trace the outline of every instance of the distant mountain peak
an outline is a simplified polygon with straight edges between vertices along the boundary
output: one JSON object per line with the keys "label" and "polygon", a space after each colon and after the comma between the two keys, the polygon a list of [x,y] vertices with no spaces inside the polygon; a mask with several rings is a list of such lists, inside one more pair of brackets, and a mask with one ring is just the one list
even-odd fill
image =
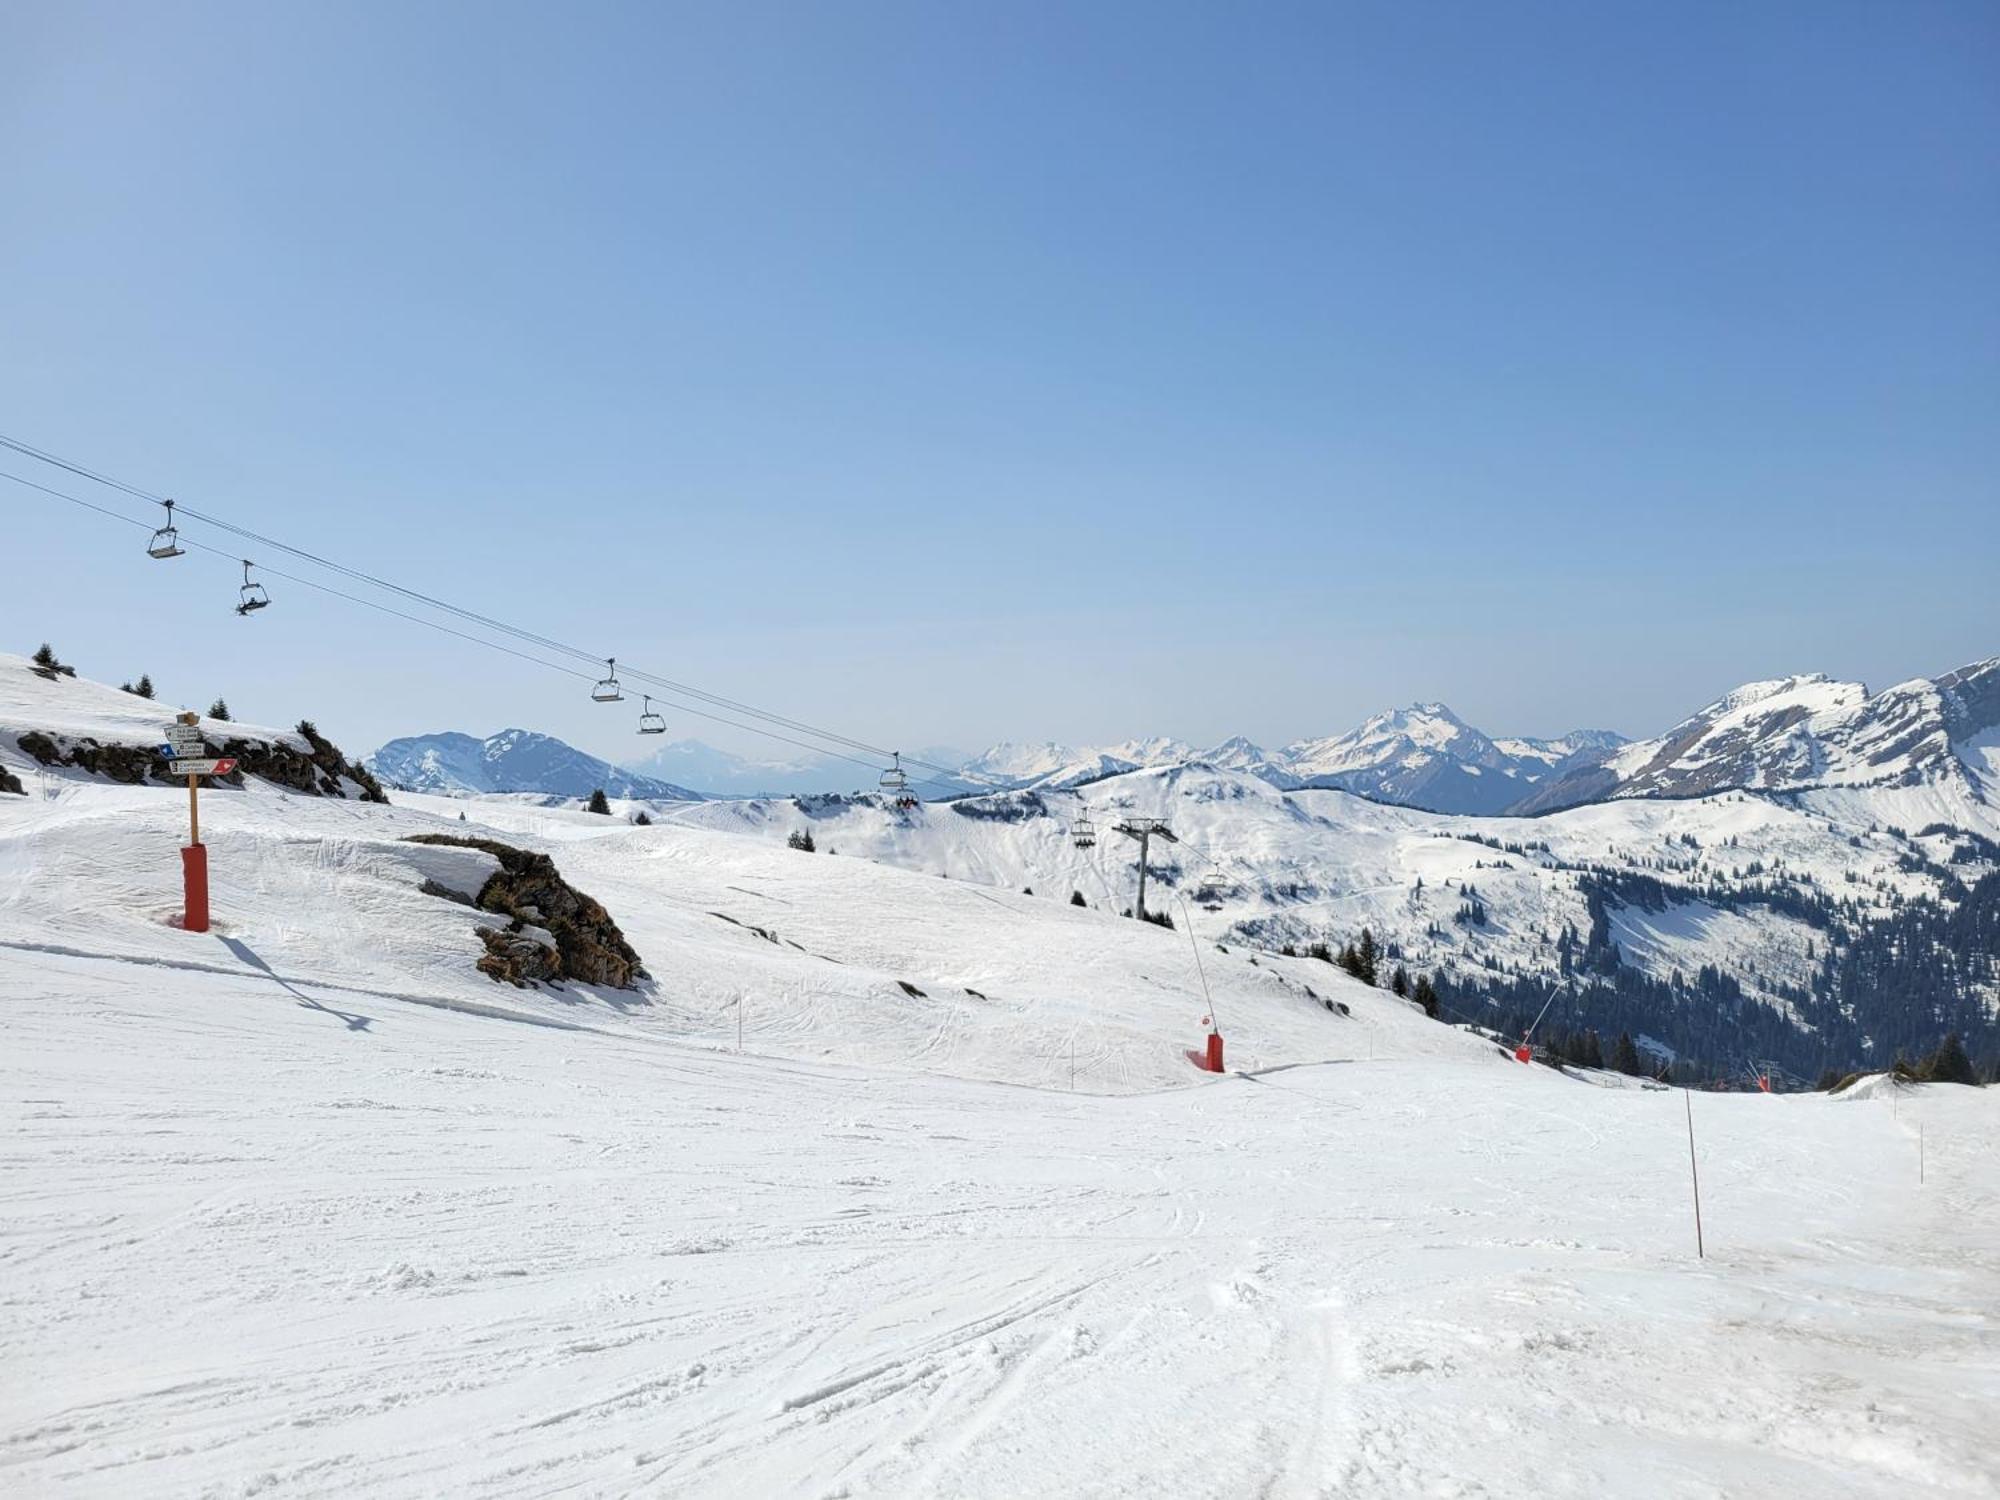
{"label": "distant mountain peak", "polygon": [[482,740],[456,730],[390,740],[363,762],[381,781],[404,790],[451,795],[503,792],[532,792],[564,796],[584,796],[600,788],[612,796],[650,800],[699,800],[699,795],[678,785],[627,772],[545,733],[510,727]]}

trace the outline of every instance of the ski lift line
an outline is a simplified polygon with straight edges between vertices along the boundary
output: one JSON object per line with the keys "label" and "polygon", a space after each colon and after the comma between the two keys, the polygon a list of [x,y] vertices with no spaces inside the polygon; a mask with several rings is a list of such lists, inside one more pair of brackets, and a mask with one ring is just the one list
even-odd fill
{"label": "ski lift line", "polygon": [[[316,580],[263,566],[264,573],[456,638],[501,652],[517,659],[587,683],[595,680],[593,673],[548,660],[429,619],[400,611],[380,602],[346,592]],[[872,771],[880,770],[875,762],[834,751],[751,724],[745,724],[685,704],[675,703],[677,711],[770,738],[813,753],[840,759]],[[7,478],[113,519],[150,530],[148,523],[1,471],[0,478]],[[236,562],[242,561],[228,551],[196,540],[183,538],[187,546]]]}
{"label": "ski lift line", "polygon": [[[521,660],[583,680],[591,680],[591,674],[565,666],[419,616],[408,614],[376,601],[352,594],[315,580],[259,564],[261,571],[269,576],[307,587],[328,595],[507,654]],[[110,518],[150,530],[150,523],[72,496],[5,471],[0,471],[0,476]],[[239,563],[241,559],[229,551],[192,538],[182,537],[182,545]]]}
{"label": "ski lift line", "polygon": [[[322,582],[266,566],[261,569],[266,574],[495,651],[584,682],[595,681],[594,673],[549,660],[423,617],[409,614],[377,601],[340,590]],[[677,711],[785,743],[804,750],[853,763],[871,771],[880,771],[877,763],[777,733],[753,724],[746,724],[681,703],[673,703]],[[151,531],[149,523],[0,470],[0,476],[113,519]],[[239,563],[235,554],[195,539],[183,538],[187,546]]]}
{"label": "ski lift line", "polygon": [[182,515],[266,546],[278,549],[302,560],[492,629],[498,630],[544,648],[573,656],[582,661],[597,662],[607,659],[586,650],[405,587],[182,505]]}
{"label": "ski lift line", "polygon": [[[283,579],[414,624],[419,625],[585,682],[595,681],[594,674],[524,652],[509,646],[346,592],[316,580],[263,566],[262,571],[272,577]],[[813,753],[840,759],[872,771],[881,769],[875,762],[833,751],[750,724],[745,724],[685,704],[675,703],[677,711],[770,738]],[[1,471],[0,478],[7,478],[114,519],[150,530],[148,523]],[[184,539],[189,546],[238,563],[240,559],[223,549],[192,539]]]}
{"label": "ski lift line", "polygon": [[[484,627],[594,665],[607,659],[580,648],[394,583],[176,502],[180,514],[332,571]],[[894,754],[887,749],[657,675],[628,667],[626,676],[821,740],[825,744],[811,744],[752,725],[677,704],[685,712],[817,753],[864,765],[857,757],[829,750],[827,745],[841,745],[882,758]],[[0,434],[0,445],[154,504],[165,505],[167,499]],[[533,661],[540,659],[435,622],[421,619],[366,599],[266,567],[265,573],[305,583],[341,598]],[[939,774],[930,780],[951,779],[983,783],[1003,790],[1006,784],[974,773],[961,772],[918,759],[907,763]],[[18,481],[84,507],[142,526],[148,524],[24,479]],[[189,538],[186,544],[225,556],[233,555]],[[595,680],[590,674],[575,670],[572,675]]]}
{"label": "ski lift line", "polygon": [[[183,505],[179,508],[185,516],[284,551],[318,565],[534,644],[592,663],[608,660],[587,650],[465,608],[322,557]],[[627,665],[625,676],[646,683],[832,743],[880,756],[890,755],[890,750],[776,713]],[[820,747],[804,746],[817,751]]]}
{"label": "ski lift line", "polygon": [[151,503],[164,504],[167,497],[142,490],[19,441],[0,434],[0,446],[107,486]]}
{"label": "ski lift line", "polygon": [[[392,583],[182,506],[182,514],[299,556],[315,564],[399,594],[467,620],[592,663],[608,660],[579,648]],[[820,754],[830,753],[825,745],[842,745],[881,757],[893,753],[869,743],[790,718],[627,665],[625,677],[775,724],[827,743],[813,745],[713,715],[702,715],[714,721],[770,737]],[[853,761],[856,757],[840,755],[836,757]]]}
{"label": "ski lift line", "polygon": [[[0,470],[0,477],[113,519],[128,523],[149,531],[154,529],[147,521],[59,491],[8,471]],[[199,543],[189,542],[189,546],[199,546]]]}

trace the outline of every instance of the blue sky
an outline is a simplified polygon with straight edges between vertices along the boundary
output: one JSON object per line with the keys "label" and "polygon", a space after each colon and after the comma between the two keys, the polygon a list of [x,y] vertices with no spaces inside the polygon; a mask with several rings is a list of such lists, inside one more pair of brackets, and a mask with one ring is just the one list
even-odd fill
{"label": "blue sky", "polygon": [[[0,430],[362,566],[719,691],[884,744],[1328,733],[1389,704],[1439,697],[1493,732],[1659,728],[1742,679],[1815,669],[1881,684],[2000,652],[2000,10],[1989,4],[1066,6],[31,5],[3,0],[0,69]],[[623,759],[633,739],[569,681],[292,587],[255,621],[228,613],[236,581],[216,558],[149,563],[125,529],[0,482],[0,641],[23,650],[47,636],[95,676],[151,671],[168,693],[272,721],[310,714],[358,749],[400,732],[526,724]],[[755,742],[669,711],[675,731],[751,749]]]}

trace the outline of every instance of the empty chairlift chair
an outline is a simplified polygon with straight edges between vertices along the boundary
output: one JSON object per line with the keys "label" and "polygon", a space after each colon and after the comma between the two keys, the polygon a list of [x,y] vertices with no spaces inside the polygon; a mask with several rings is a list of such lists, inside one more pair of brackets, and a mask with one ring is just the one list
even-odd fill
{"label": "empty chairlift chair", "polygon": [[591,693],[592,700],[599,702],[615,702],[622,701],[622,691],[615,673],[615,658],[607,659],[608,676],[595,684]]}
{"label": "empty chairlift chair", "polygon": [[149,556],[158,559],[165,559],[183,555],[184,550],[179,546],[177,532],[173,522],[173,500],[162,501],[166,509],[166,524],[154,532],[148,547]]}
{"label": "empty chairlift chair", "polygon": [[644,708],[638,722],[638,734],[663,734],[667,727],[663,717],[651,709],[649,695],[644,700]]}
{"label": "empty chairlift chair", "polygon": [[251,613],[267,608],[270,602],[267,592],[262,584],[253,580],[250,575],[252,564],[249,560],[243,560],[244,574],[238,604],[234,610],[239,616],[248,617]]}

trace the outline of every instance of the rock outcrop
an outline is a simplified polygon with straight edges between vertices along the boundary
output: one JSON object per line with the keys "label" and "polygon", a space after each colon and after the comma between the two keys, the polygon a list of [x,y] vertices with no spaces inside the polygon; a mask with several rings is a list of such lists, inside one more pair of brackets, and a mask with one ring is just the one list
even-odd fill
{"label": "rock outcrop", "polygon": [[481,927],[478,933],[487,950],[476,966],[489,977],[523,987],[533,983],[557,984],[565,980],[627,990],[645,975],[641,959],[600,903],[566,883],[549,856],[486,839],[440,834],[411,835],[409,842],[477,849],[493,856],[501,864],[471,902],[477,909],[507,918],[505,928]]}
{"label": "rock outcrop", "polygon": [[[388,799],[373,776],[358,763],[350,761],[308,721],[297,729],[307,748],[284,741],[231,736],[218,743],[204,738],[205,755],[237,759],[238,767],[228,777],[211,778],[216,783],[240,789],[247,773],[305,795],[347,798],[350,794],[363,801],[386,803]],[[154,746],[101,742],[91,737],[56,736],[31,729],[17,737],[21,750],[44,766],[68,767],[134,786],[151,780],[171,784],[178,780],[169,771],[167,758]]]}

